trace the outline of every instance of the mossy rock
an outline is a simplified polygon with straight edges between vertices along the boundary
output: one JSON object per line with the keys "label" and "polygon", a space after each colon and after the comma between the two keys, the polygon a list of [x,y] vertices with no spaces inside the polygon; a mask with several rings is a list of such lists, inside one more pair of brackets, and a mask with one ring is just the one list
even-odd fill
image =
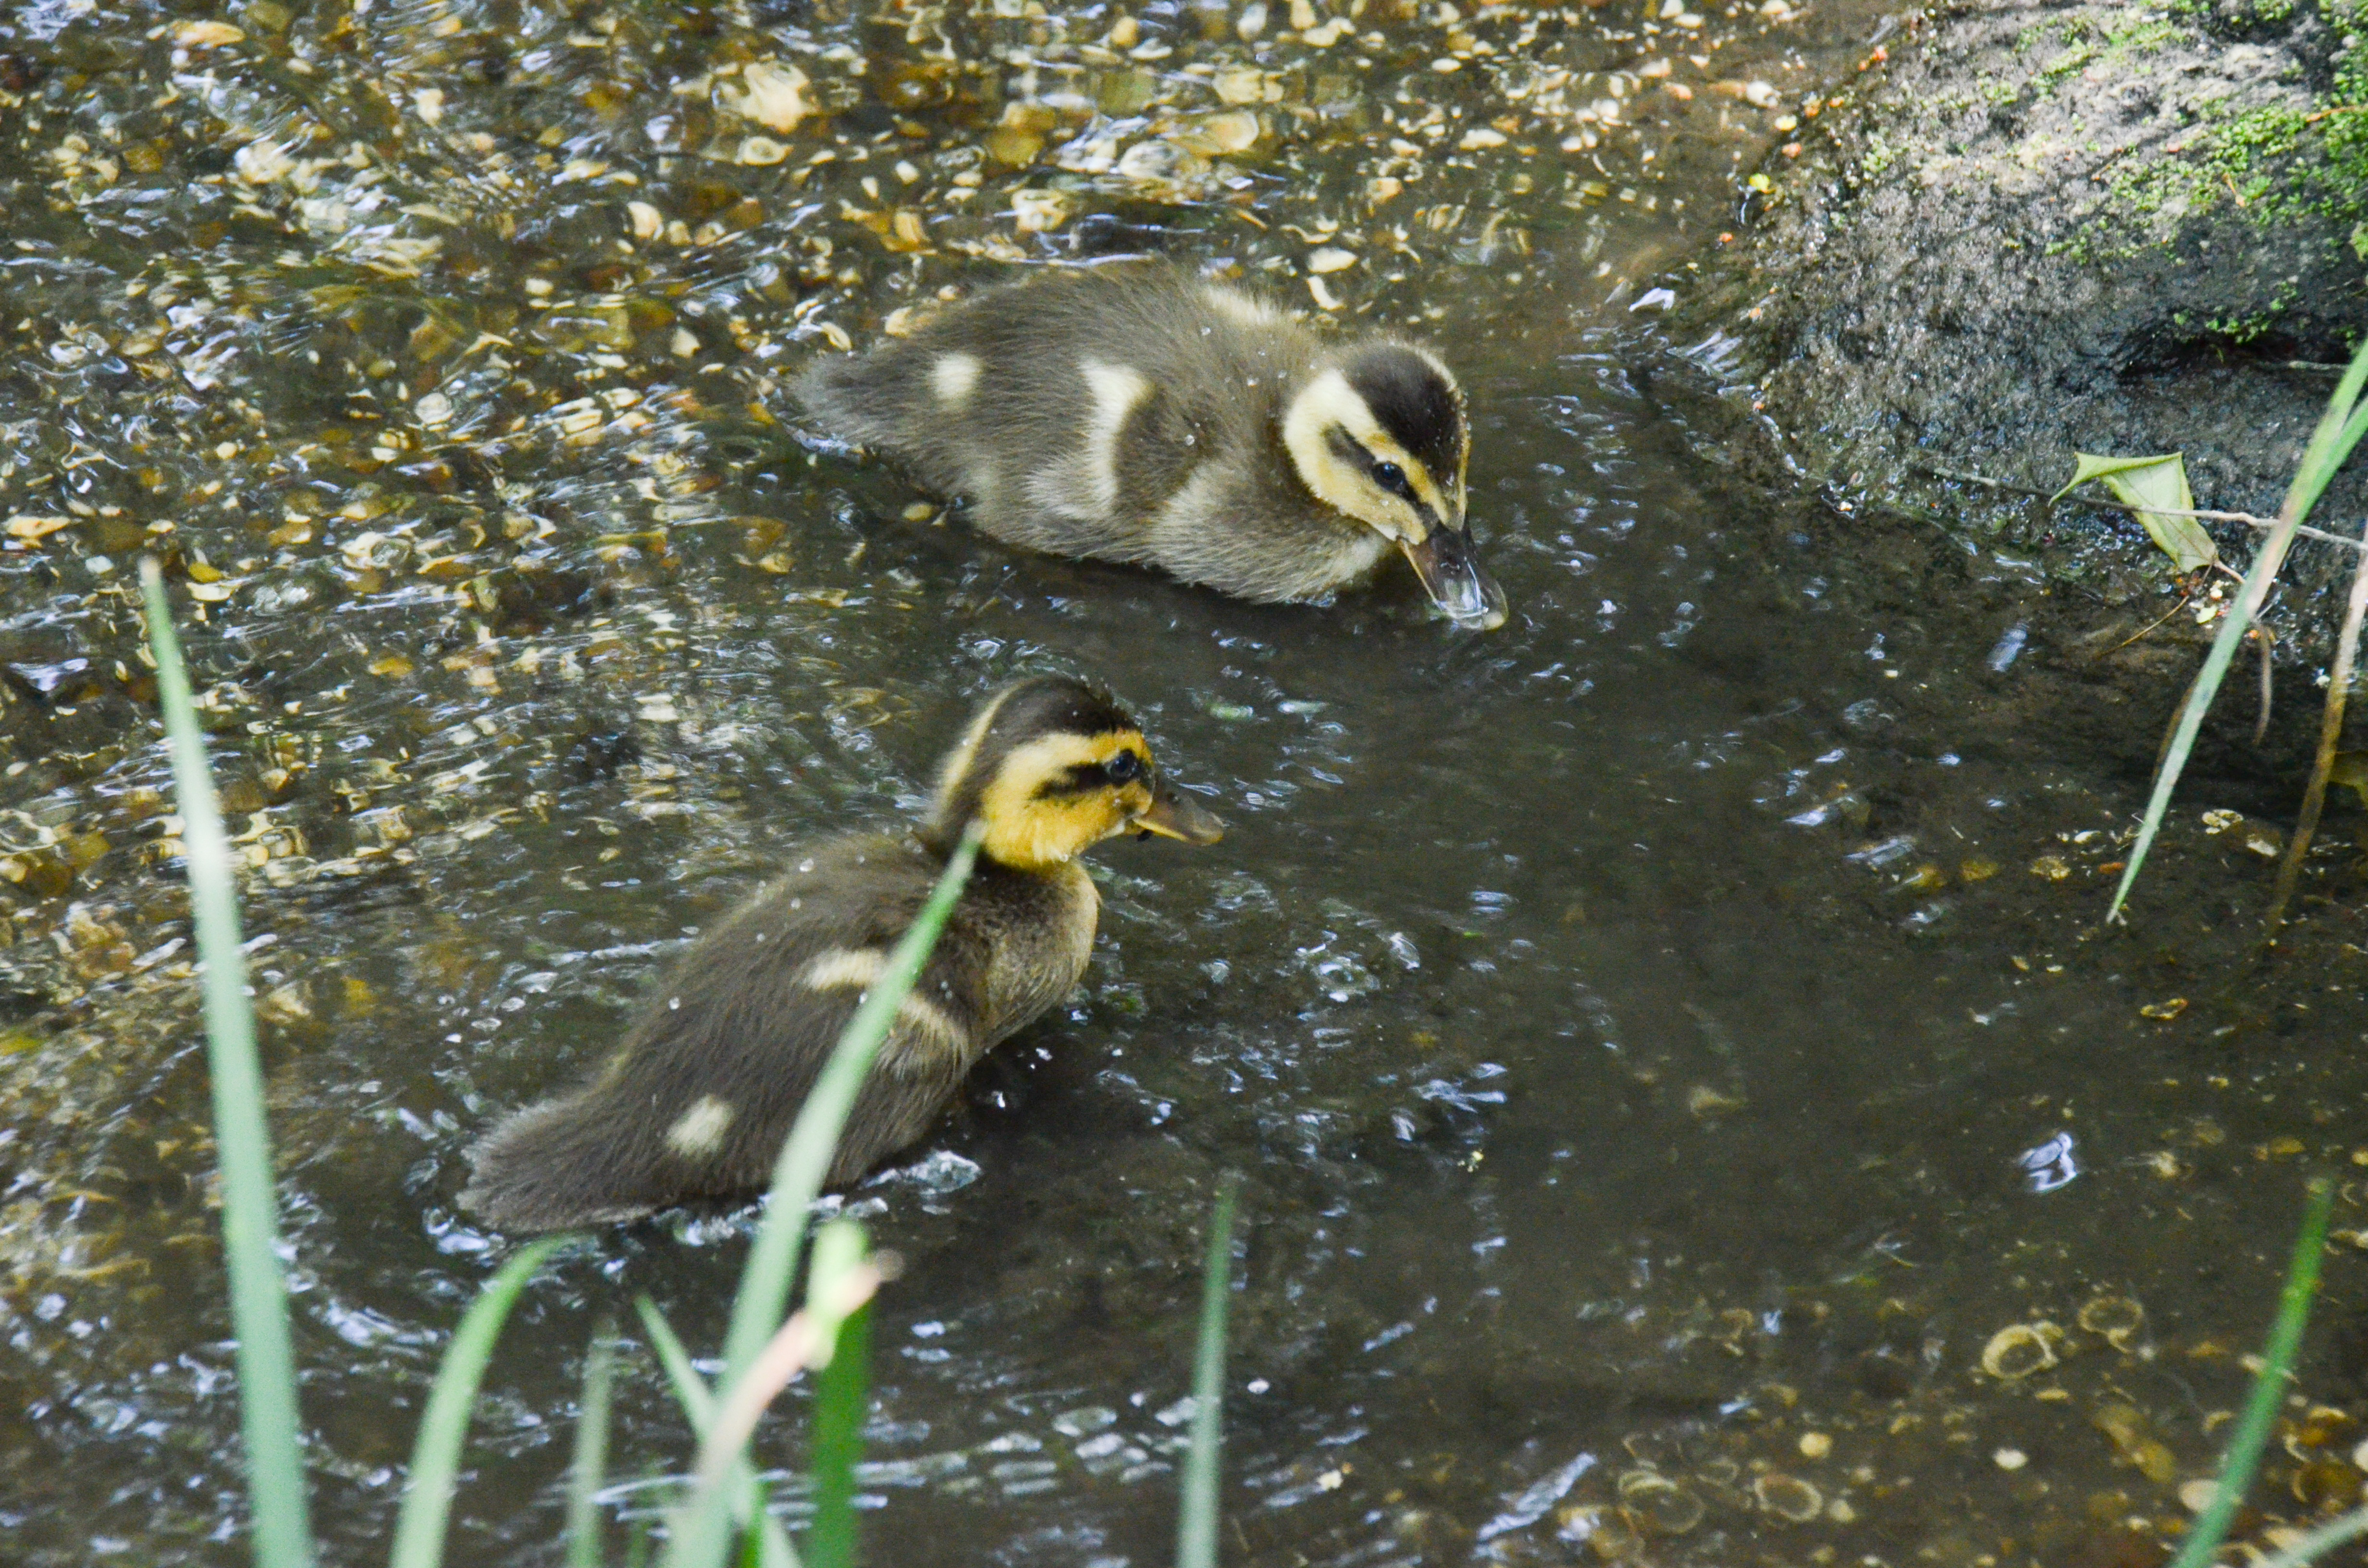
{"label": "mossy rock", "polygon": [[[1755,180],[1748,229],[1681,298],[1672,324],[1677,342],[1722,342],[1721,381],[1748,383],[1793,460],[1840,490],[2043,547],[2051,570],[2108,597],[2154,588],[2169,569],[2131,519],[1941,478],[1969,472],[2045,493],[2070,477],[2074,452],[2184,451],[2201,506],[2274,514],[2309,434],[2368,320],[2368,6],[2323,0],[2199,0],[2166,7],[2079,5],[2049,11],[1976,9],[1923,18]],[[2321,647],[2334,615],[2328,585],[2350,575],[2349,553],[2306,545],[2289,567],[2290,651]],[[2319,522],[2335,528],[2368,511],[2368,485],[2356,460],[2320,504]],[[2224,556],[2241,562],[2252,540],[2243,525],[2214,525]]]}

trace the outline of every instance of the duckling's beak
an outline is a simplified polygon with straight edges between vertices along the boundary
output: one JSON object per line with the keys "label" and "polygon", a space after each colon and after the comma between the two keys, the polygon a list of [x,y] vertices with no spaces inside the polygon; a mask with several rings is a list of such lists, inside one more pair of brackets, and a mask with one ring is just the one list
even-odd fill
{"label": "duckling's beak", "polygon": [[1222,839],[1225,826],[1220,819],[1180,792],[1163,778],[1156,782],[1153,804],[1131,824],[1143,834],[1152,834],[1196,845],[1211,845]]}
{"label": "duckling's beak", "polygon": [[1439,607],[1458,623],[1479,630],[1492,630],[1504,624],[1508,615],[1506,597],[1499,585],[1478,565],[1469,529],[1442,527],[1433,528],[1420,543],[1400,540],[1401,547],[1415,568],[1426,591]]}

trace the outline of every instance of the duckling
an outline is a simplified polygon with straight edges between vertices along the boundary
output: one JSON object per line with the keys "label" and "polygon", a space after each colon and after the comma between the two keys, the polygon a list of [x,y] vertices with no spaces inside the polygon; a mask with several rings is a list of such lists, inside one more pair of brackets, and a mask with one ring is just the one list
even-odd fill
{"label": "duckling", "polygon": [[1096,843],[1126,831],[1208,845],[1222,836],[1222,823],[1175,789],[1155,764],[1138,723],[1109,697],[1067,677],[1036,677],[1008,687],[985,702],[942,765],[930,814],[911,835],[843,837],[810,848],[787,874],[701,937],[674,967],[611,1059],[581,1086],[513,1115],[469,1151],[474,1176],[460,1202],[502,1230],[524,1232],[627,1221],[682,1200],[741,1199],[765,1190],[785,1137],[844,1026],[926,899],[972,819],[985,824],[978,862],[923,973],[905,1001],[845,1126],[827,1180],[843,1186],[925,1135],[982,1055],[1065,997],[1085,972],[1097,925],[1099,894],[1076,856]]}
{"label": "duckling", "polygon": [[1393,545],[1408,558],[1431,598],[1457,620],[1487,629],[1506,619],[1504,593],[1478,563],[1465,517],[1469,440],[1463,392],[1444,363],[1416,345],[1376,336],[1331,343],[1264,300],[1158,262],[1069,269],[979,296],[862,355],[818,360],[793,389],[807,411],[837,436],[897,455],[927,488],[966,498],[978,526],[999,540],[1051,553],[1148,564],[1240,597],[1267,602],[1312,598],[1369,574]]}

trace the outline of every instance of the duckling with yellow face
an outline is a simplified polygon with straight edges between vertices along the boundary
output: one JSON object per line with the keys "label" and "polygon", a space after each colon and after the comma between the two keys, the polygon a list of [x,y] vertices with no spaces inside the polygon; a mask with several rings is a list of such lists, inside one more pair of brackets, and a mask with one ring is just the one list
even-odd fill
{"label": "duckling with yellow face", "polygon": [[860,357],[819,360],[796,387],[803,404],[835,435],[894,454],[931,490],[964,497],[978,526],[1002,540],[1051,553],[1156,565],[1181,578],[1259,602],[1310,599],[1371,574],[1394,548],[1411,562],[1430,597],[1458,622],[1490,628],[1506,619],[1504,593],[1478,563],[1465,512],[1469,437],[1463,393],[1451,371],[1426,348],[1384,337],[1328,341],[1256,295],[1197,278],[1166,263],[1133,262],[1053,272],[1032,282],[985,293]]}
{"label": "duckling with yellow face", "polygon": [[843,1131],[828,1181],[843,1186],[928,1132],[973,1064],[998,1042],[1042,1014],[1073,990],[1086,970],[1098,919],[1099,893],[1076,858],[1096,843],[1128,831],[1212,844],[1223,825],[1166,780],[1135,722],[1109,698],[1073,679],[1042,676],[1010,686],[988,700],[944,762],[930,817],[911,835],[834,839],[798,856],[791,872],[705,934],[677,962],[611,1060],[580,1087],[514,1115],[470,1150],[474,1176],[461,1203],[502,1230],[528,1232],[632,1220],[683,1200],[746,1199],[766,1189],[780,1146],[847,1021],[930,892],[970,821],[984,823],[980,858],[922,975],[904,1003]]}

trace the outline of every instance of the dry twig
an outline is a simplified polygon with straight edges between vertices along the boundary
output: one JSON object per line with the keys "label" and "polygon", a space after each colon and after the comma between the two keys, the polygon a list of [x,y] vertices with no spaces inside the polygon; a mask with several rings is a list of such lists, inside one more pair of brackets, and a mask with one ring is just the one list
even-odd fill
{"label": "dry twig", "polygon": [[[2154,506],[2144,507],[2083,495],[2073,504],[2131,513],[2236,522],[2263,531],[2278,527],[2276,519],[2241,512],[2203,509],[2180,509]],[[2042,499],[2051,499],[2050,493],[1974,473],[1948,470],[1928,463],[1918,465],[1934,476]],[[2300,535],[2341,546],[2353,551],[2368,552],[2368,540],[2350,538],[2303,525],[2294,530]]]}
{"label": "dry twig", "polygon": [[2271,906],[2265,923],[2265,937],[2273,940],[2280,928],[2320,816],[2327,787],[2340,741],[2348,693],[2352,677],[2363,617],[2368,617],[2368,553],[2362,553],[2352,581],[2329,680],[2316,758],[2298,819],[2278,872]]}
{"label": "dry twig", "polygon": [[2192,602],[2195,594],[2192,591],[2170,609],[2137,632],[2123,640],[2109,652],[2116,653],[2140,640],[2165,623]]}
{"label": "dry twig", "polygon": [[[2271,720],[2273,691],[2272,655],[2275,639],[2265,627],[2256,624],[2248,633],[2255,640],[2260,654],[2260,711],[2252,739],[2258,748],[2264,741]],[[2362,565],[2368,567],[2368,556],[2362,556]]]}

